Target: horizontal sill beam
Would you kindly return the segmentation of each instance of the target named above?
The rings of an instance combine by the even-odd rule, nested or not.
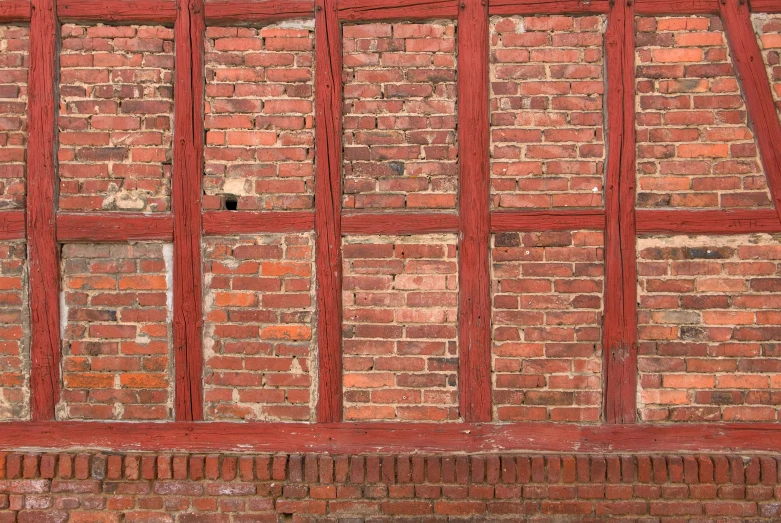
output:
[[[719,0],[635,0],[635,11],[637,15],[657,16],[670,15],[678,15],[719,14]]]
[[[382,423],[340,424],[188,422],[154,423],[69,421],[65,422],[0,422],[0,450],[91,449],[122,451],[241,452],[324,452],[344,454],[361,453],[482,453],[505,452],[647,453],[664,452],[781,452],[781,425],[774,423],[752,424],[715,423],[711,424],[627,425],[584,425],[545,423],[487,424],[445,423]]]
[[[177,13],[176,2],[172,0],[57,0],[57,11],[58,19],[63,22],[76,22],[81,21],[115,23],[148,23],[171,24],[175,22]]]
[[[128,213],[61,213],[57,213],[57,240],[64,243],[69,242],[95,242],[99,243],[137,241],[173,241],[173,218],[171,214],[161,214],[157,215]]]
[[[638,234],[709,234],[713,235],[724,234],[776,233],[781,233],[781,223],[776,212],[772,210],[712,211],[649,210],[637,210],[636,230]]]
[[[217,211],[203,212],[203,233],[208,236],[265,233],[281,233],[314,231],[314,212],[289,212],[283,211],[275,212]]]
[[[458,17],[459,0],[338,0],[337,7],[339,19],[343,21],[362,21],[395,20],[454,19]]]
[[[567,230],[605,230],[605,214],[603,210],[570,210],[566,211],[500,211],[491,213],[491,233],[506,232],[537,232]]]
[[[341,220],[342,234],[360,234],[402,235],[440,233],[457,233],[459,228],[459,218],[457,214],[435,213],[357,213],[353,214],[344,214]]]
[[[232,24],[245,25],[255,22],[268,22],[299,18],[314,19],[315,4],[313,0],[271,0],[263,1],[241,0],[215,0],[205,2],[205,16],[207,25],[216,24]]]
[[[603,14],[608,13],[610,9],[610,0],[593,0],[589,1],[581,0],[491,0],[489,4],[489,15],[551,15],[566,14],[570,15]]]

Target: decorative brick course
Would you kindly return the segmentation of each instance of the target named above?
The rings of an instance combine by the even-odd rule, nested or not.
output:
[[[501,421],[543,421],[594,422],[600,420],[602,397],[601,369],[602,365],[601,327],[602,323],[604,262],[603,232],[575,232],[521,233],[504,233],[493,235],[492,256],[493,385],[494,419]]]
[[[21,208],[25,207],[25,169],[27,134],[27,90],[29,62],[29,27],[4,25],[0,25],[0,209]]]
[[[29,314],[27,300],[27,289],[26,244],[22,242],[0,242],[0,419],[26,419],[29,414]]]
[[[281,520],[338,522],[351,521],[575,521],[652,521],[662,523],[689,521],[776,521],[781,515],[778,472],[781,464],[776,456],[692,455],[515,455],[367,455],[287,454],[266,455],[170,454],[104,454],[84,453],[0,453],[0,521],[27,523],[51,522],[100,523],[130,522],[181,523],[276,522]]]
[[[285,421],[313,421],[316,381],[313,369],[315,352],[314,243],[314,234],[297,234],[207,238],[204,243],[205,273],[205,410],[207,419]]]
[[[452,21],[422,23],[387,23],[348,25],[343,26],[344,78],[344,208],[396,208],[455,209],[457,194],[457,178],[456,105],[457,87],[456,26]]]
[[[515,17],[494,17],[490,19],[491,41],[490,67],[491,81],[491,202],[494,208],[550,208],[599,207],[603,205],[604,165],[605,154],[603,124],[604,94],[603,37],[606,19],[600,16],[578,17],[565,16]]]
[[[63,319],[62,396],[58,411],[59,419],[132,420],[164,420],[172,417],[172,345],[171,341],[172,293],[171,267],[168,258],[171,254],[170,246],[152,243],[134,244],[66,244],[62,250],[62,315]]]
[[[779,351],[781,346],[781,245],[777,236],[758,234],[735,236],[641,238],[638,243],[639,303],[639,409],[642,419],[648,421],[770,421],[781,419],[781,388]]]
[[[170,210],[170,182],[172,157],[173,93],[173,29],[160,26],[92,26],[65,24],[62,28],[62,50],[60,58],[59,165],[59,209],[75,211],[126,211],[161,212]]]
[[[344,286],[344,415],[346,420],[387,420],[434,421],[455,420],[459,418],[457,388],[458,360],[457,334],[458,272],[455,235],[427,235],[407,237],[380,236],[346,237],[343,244]]]
[[[641,208],[741,208],[772,207],[753,132],[748,125],[745,101],[736,76],[721,21],[718,17],[689,16],[656,18],[640,17],[636,20],[637,35],[636,67],[637,87],[637,142],[638,176],[637,205]]]
[[[308,209],[313,208],[314,172],[314,28],[311,22],[289,21],[260,28],[228,27],[208,27],[206,33],[206,139],[203,205],[205,209],[224,209],[224,198],[236,198],[239,210],[285,210]]]

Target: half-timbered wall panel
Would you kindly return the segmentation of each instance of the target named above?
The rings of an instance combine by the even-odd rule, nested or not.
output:
[[[27,93],[29,62],[29,26],[0,25],[0,104],[0,209],[24,208],[25,194],[25,166],[27,134]]]

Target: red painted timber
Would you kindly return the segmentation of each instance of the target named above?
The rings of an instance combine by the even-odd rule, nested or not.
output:
[[[750,7],[752,12],[763,13],[769,13],[776,14],[781,13],[781,0],[751,0]]]
[[[741,82],[749,115],[755,135],[771,195],[776,211],[781,219],[781,147],[781,126],[776,109],[770,84],[755,32],[752,25],[750,12],[746,0],[723,0],[720,5],[725,34],[731,51],[737,75]]]
[[[67,213],[59,212],[57,216],[57,238],[59,242],[116,242],[139,241],[164,241],[171,242],[173,238],[173,216],[169,214],[152,215],[148,214],[124,213]]]
[[[459,228],[459,219],[456,214],[434,213],[357,213],[342,215],[342,233],[347,234],[377,234],[398,235],[458,232]]]
[[[341,30],[337,15],[335,0],[317,0],[315,24],[316,72],[316,160],[315,214],[316,244],[319,376],[318,381],[318,402],[316,408],[317,421],[323,423],[342,421],[342,295],[341,223],[342,169],[341,151],[342,147],[342,63]]]
[[[605,230],[605,215],[604,211],[503,211],[491,213],[491,233],[504,232],[528,231],[533,232],[572,230]]]
[[[458,22],[459,31],[458,48],[459,72],[458,92],[459,106],[458,114],[459,142],[459,202],[460,210],[459,265],[459,384],[461,417],[468,422],[490,421],[492,417],[491,382],[491,309],[489,251],[490,240],[489,177],[489,145],[488,60],[489,46],[487,1],[479,0],[462,0]]]
[[[55,0],[34,0],[30,29],[30,65],[28,93],[27,212],[28,253],[31,351],[31,418],[36,421],[54,419],[55,407],[59,400],[60,367],[59,312],[59,250],[56,238],[54,194],[56,184],[55,161],[56,135],[55,131],[56,121],[55,80],[57,73],[57,49],[58,27]]]
[[[178,0],[179,12],[175,26],[176,71],[175,76],[175,94],[174,167],[172,193],[172,207],[174,218],[174,321],[175,410],[176,421],[197,421],[203,419],[202,376],[202,282],[201,259],[201,185],[203,158],[204,40],[205,25],[203,14],[203,0]]]
[[[22,210],[13,210],[9,211],[4,211],[0,212],[0,240],[18,240],[25,239],[25,212]]]
[[[60,21],[66,22],[79,21],[86,21],[112,23],[130,23],[134,22],[145,23],[173,23],[176,19],[176,2],[172,0],[57,0],[58,16]]]
[[[781,222],[776,212],[772,210],[714,211],[677,211],[643,210],[637,212],[637,234],[731,234],[768,233],[781,233]]]
[[[603,342],[604,367],[603,371],[605,419],[608,423],[635,423],[636,417],[637,348],[635,222],[635,145],[634,54],[635,50],[634,9],[630,2],[616,2],[609,15],[606,36],[607,86],[607,142],[608,148],[606,188],[605,304]]]
[[[303,232],[314,230],[315,216],[313,212],[262,212],[211,211],[203,213],[203,234],[208,235],[226,235],[268,233]]]
[[[610,0],[593,0],[589,1],[581,0],[491,0],[489,10],[490,15],[544,15],[567,14],[591,14],[608,13],[610,8]]]
[[[365,21],[397,19],[401,20],[442,19],[455,19],[458,15],[458,0],[338,0],[338,15],[340,20],[351,21]]]
[[[29,22],[31,18],[32,8],[29,0],[0,0],[0,23]]]
[[[360,423],[320,424],[251,422],[247,423],[169,423],[69,422],[22,422],[0,423],[0,449],[18,451],[29,449],[88,449],[116,451],[247,452],[323,453],[342,454],[377,453],[477,453],[516,452],[638,453],[675,452],[781,452],[781,425],[776,423],[746,423],[595,425],[540,423],[487,424],[445,423]]]
[[[217,0],[206,2],[205,9],[206,22],[210,25],[217,23],[236,23],[265,22],[299,18],[313,18],[315,6],[313,0],[269,0],[263,1],[241,0]]]
[[[635,0],[635,11],[637,15],[646,15],[655,16],[672,15],[715,14],[719,14],[719,0]]]

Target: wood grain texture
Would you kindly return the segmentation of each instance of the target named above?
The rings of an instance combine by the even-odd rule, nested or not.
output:
[[[743,88],[746,105],[759,150],[762,163],[776,212],[781,216],[781,139],[781,124],[778,117],[769,80],[756,35],[754,31],[748,6],[744,0],[723,0],[720,4],[725,33],[737,74]]]
[[[605,230],[605,211],[586,211],[574,210],[572,211],[503,211],[491,213],[491,233],[506,232],[516,232],[527,231],[532,232],[578,230]]]
[[[767,13],[776,14],[781,13],[781,0],[751,0],[750,7],[752,12],[761,13]]]
[[[314,0],[215,0],[206,2],[205,7],[206,22],[210,25],[219,23],[228,24],[236,24],[258,22],[268,22],[299,18],[313,18],[315,6]]]
[[[634,423],[636,418],[637,343],[635,223],[635,103],[634,66],[635,38],[633,6],[623,2],[616,2],[610,11],[606,34],[607,94],[607,142],[608,150],[606,184],[606,210],[605,279],[603,345],[603,389],[606,423]]]
[[[459,5],[458,0],[338,0],[338,13],[340,20],[349,21],[369,21],[398,19],[406,21],[428,19],[454,19],[458,17]]]
[[[176,0],[57,0],[57,6],[59,20],[64,22],[83,21],[114,23],[151,23],[172,24],[176,19]]]
[[[637,234],[722,234],[781,233],[781,221],[774,210],[704,211],[677,211],[655,210],[642,210],[637,212]]]
[[[459,219],[456,214],[436,213],[356,213],[342,215],[342,234],[375,234],[402,235],[459,232]]]
[[[155,215],[135,213],[65,213],[61,212],[56,215],[57,227],[57,240],[62,243],[69,242],[97,242],[158,241],[173,242],[173,216],[169,214],[161,214]]]
[[[343,412],[342,389],[342,262],[341,254],[342,140],[342,63],[341,30],[337,15],[335,0],[317,0],[315,26],[316,69],[315,76],[316,94],[316,167],[315,202],[316,258],[318,328],[318,354],[319,370],[316,415],[318,423],[341,422]]]
[[[635,0],[635,10],[637,15],[650,15],[655,16],[672,15],[719,14],[719,0]]]
[[[175,27],[175,50],[176,56],[175,89],[174,168],[172,184],[172,209],[174,216],[174,320],[175,415],[177,421],[197,421],[203,419],[202,374],[202,323],[201,216],[201,184],[203,163],[204,133],[203,127],[204,73],[204,33],[203,0],[177,0],[179,9]]]
[[[489,201],[490,193],[489,144],[488,57],[489,45],[487,4],[481,0],[463,0],[458,19],[458,50],[459,70],[458,93],[459,194],[460,222],[459,247],[459,383],[461,416],[467,422],[490,421],[492,417],[491,388],[491,307],[489,258],[490,234],[490,218]]]
[[[26,218],[23,210],[0,211],[0,240],[20,240],[25,239],[25,222]]]
[[[210,211],[203,213],[203,234],[208,235],[223,235],[271,233],[304,232],[314,230],[315,216],[313,212],[280,212]]]
[[[610,8],[610,0],[491,0],[489,10],[490,15],[544,15],[567,14],[596,14],[609,12]]]
[[[29,22],[31,18],[32,11],[32,7],[29,0],[0,0],[0,23]]]
[[[91,449],[113,451],[153,452],[158,451],[204,452],[325,453],[337,454],[382,453],[432,453],[565,452],[589,453],[740,452],[781,452],[781,423],[743,423],[599,425],[587,425],[543,423],[482,424],[450,423],[363,423],[319,424],[250,422],[246,423],[185,423],[69,422],[28,422],[0,423],[0,451]]]
[[[55,80],[57,72],[57,43],[59,28],[57,21],[55,0],[34,0],[30,29],[30,66],[28,92],[27,198],[26,205],[29,281],[31,370],[30,374],[31,418],[36,421],[54,419],[56,406],[59,400],[60,369],[59,252],[56,236],[54,199],[56,182],[55,161],[56,135],[55,131],[56,121]]]

